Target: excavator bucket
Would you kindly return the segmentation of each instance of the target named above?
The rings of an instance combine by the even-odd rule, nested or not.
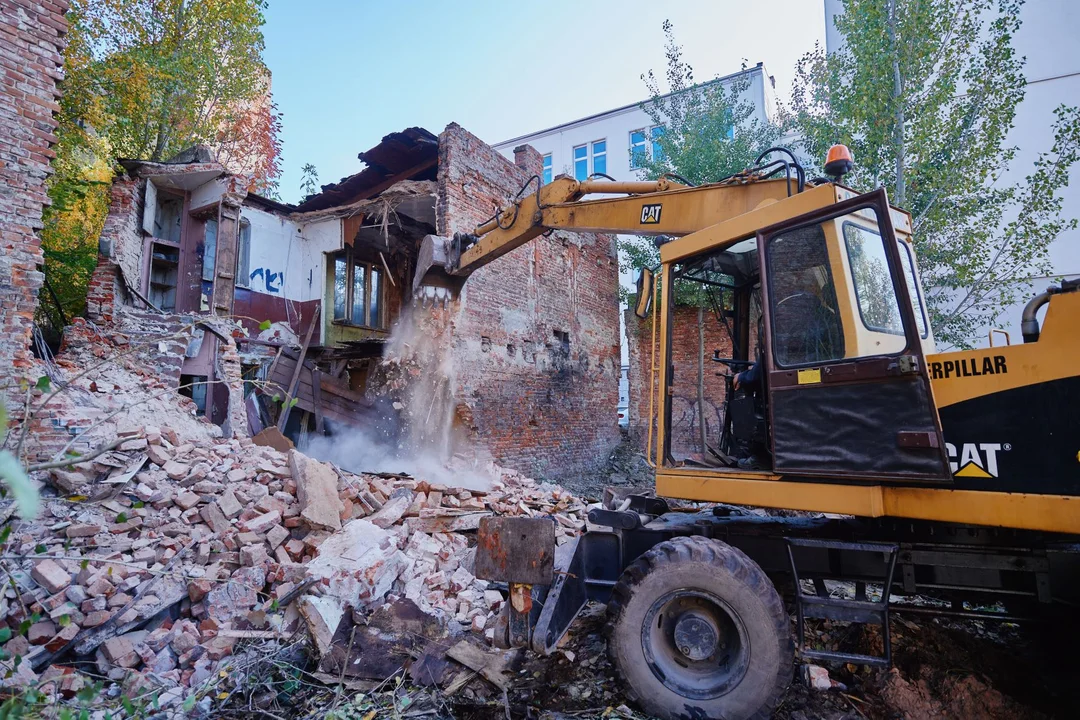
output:
[[[451,274],[450,268],[455,264],[456,258],[452,258],[453,246],[451,239],[434,235],[426,235],[423,240],[418,253],[416,270],[413,283],[414,298],[424,301],[431,299],[456,299],[467,277]]]

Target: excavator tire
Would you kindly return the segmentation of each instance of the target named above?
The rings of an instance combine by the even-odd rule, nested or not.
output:
[[[665,720],[744,719],[769,717],[792,678],[793,652],[789,619],[776,588],[758,565],[741,551],[717,540],[697,536],[675,538],[656,546],[634,561],[624,572],[613,591],[609,605],[608,650],[627,695],[649,713]]]

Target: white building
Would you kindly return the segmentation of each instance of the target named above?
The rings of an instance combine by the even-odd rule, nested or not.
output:
[[[634,103],[498,143],[493,146],[512,161],[514,147],[529,144],[544,156],[544,182],[563,173],[583,180],[593,173],[602,173],[620,180],[639,180],[633,158],[653,153],[653,139],[659,130],[639,103]],[[713,80],[728,85],[740,80],[749,80],[748,86],[741,97],[754,105],[756,119],[762,122],[772,119],[776,112],[775,81],[766,71],[761,62],[754,67]]]
[[[1074,40],[1080,32],[1080,4],[1073,0],[1028,0],[1020,11],[1021,27],[1012,40],[1017,56],[1027,57],[1024,71],[1027,81],[1025,96],[1017,109],[1013,127],[1005,143],[1019,148],[1010,169],[998,182],[1010,185],[1021,180],[1032,171],[1039,153],[1052,150],[1054,111],[1060,104],[1075,105],[1080,97],[1080,45]],[[1034,291],[1041,291],[1059,277],[1080,277],[1080,229],[1061,234],[1050,248],[1053,276],[1029,278]],[[843,36],[836,30],[833,17],[843,12],[843,0],[824,0],[827,51],[831,52],[842,46]],[[1064,202],[1063,213],[1066,218],[1080,218],[1080,168],[1073,167],[1069,185],[1061,191]],[[1020,342],[1019,326],[1023,301],[1015,307],[1006,310],[997,324],[1009,332],[1013,342]]]

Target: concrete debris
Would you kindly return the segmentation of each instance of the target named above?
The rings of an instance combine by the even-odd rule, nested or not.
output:
[[[810,664],[804,665],[804,678],[808,687],[814,690],[829,690],[833,689],[846,690],[847,688],[844,684],[833,679],[827,669],[821,666]]]
[[[311,459],[293,449],[289,454],[289,465],[301,508],[300,515],[314,527],[338,530],[342,528],[340,516],[344,509],[344,505],[339,498],[337,489],[338,479],[332,468],[316,460]]]
[[[482,469],[492,480],[487,490],[468,489],[401,474],[353,474],[290,449],[287,453],[243,439],[195,437],[164,427],[122,427],[125,448],[41,477],[67,499],[45,495],[40,519],[23,523],[8,541],[7,554],[27,559],[10,565],[12,585],[0,599],[0,625],[28,628],[2,645],[7,657],[21,657],[4,684],[45,680],[73,694],[85,679],[62,663],[81,660],[95,664],[101,675],[131,688],[150,688],[182,698],[256,642],[273,643],[305,631],[328,672],[337,677],[350,640],[373,654],[346,674],[356,678],[382,679],[383,659],[399,668],[405,663],[416,682],[441,685],[461,670],[448,653],[455,646],[469,668],[485,655],[486,633],[505,602],[501,591],[473,575],[474,533],[480,518],[491,515],[554,515],[559,542],[569,541],[585,523],[585,504],[558,486],[542,484],[490,463]],[[495,653],[477,673],[499,685],[503,666]],[[476,462],[455,458],[460,467],[462,475],[476,476]],[[460,645],[461,638],[472,638],[469,651]]]

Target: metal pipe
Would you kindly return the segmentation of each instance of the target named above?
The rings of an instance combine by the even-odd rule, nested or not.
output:
[[[1025,343],[1037,342],[1040,336],[1040,325],[1037,316],[1038,311],[1044,304],[1048,303],[1052,293],[1048,291],[1037,295],[1028,302],[1023,311],[1022,315],[1021,332]]]
[[[636,194],[647,194],[665,191],[683,186],[665,179],[655,181],[621,181],[587,180],[580,183],[579,192],[583,195],[598,193]]]

